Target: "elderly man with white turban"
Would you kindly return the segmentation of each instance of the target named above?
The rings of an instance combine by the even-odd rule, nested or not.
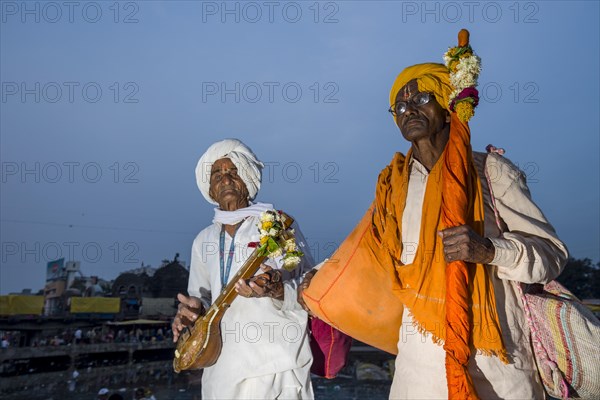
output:
[[[261,269],[280,276],[280,283],[263,287],[241,280],[235,284],[239,295],[226,312],[221,323],[223,346],[218,361],[212,366],[204,369],[202,380],[202,399],[309,399],[314,398],[310,378],[310,368],[312,357],[307,334],[307,314],[297,302],[296,291],[299,276],[314,265],[303,237],[297,226],[294,226],[297,243],[305,254],[300,265],[291,272],[281,269],[283,262],[269,260]],[[249,148],[237,139],[228,139],[212,144],[199,160],[196,170],[197,185],[207,201],[216,205],[213,223],[198,234],[192,246],[190,277],[188,287],[189,297],[179,294],[180,305],[172,326],[175,342],[186,324],[194,320],[217,298],[221,290],[236,273],[254,250],[249,244],[259,241],[258,221],[262,212],[273,209],[273,204],[251,203],[260,188],[263,165]]]

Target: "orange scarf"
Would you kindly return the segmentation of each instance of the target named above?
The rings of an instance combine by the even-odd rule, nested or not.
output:
[[[486,355],[495,355],[508,362],[499,324],[493,285],[485,265],[464,263],[457,268],[454,262],[447,265],[444,258],[442,241],[436,232],[450,226],[444,213],[444,202],[459,201],[444,193],[454,193],[461,190],[465,192],[465,222],[482,236],[484,227],[482,188],[473,163],[470,145],[464,146],[464,132],[459,132],[457,144],[455,132],[451,132],[451,138],[444,152],[431,171],[428,179],[424,198],[418,248],[413,263],[409,265],[402,265],[400,261],[402,250],[402,219],[408,189],[410,150],[406,158],[398,152],[392,162],[380,175],[376,191],[376,210],[373,217],[374,233],[396,262],[396,269],[400,287],[397,293],[403,304],[411,311],[417,330],[430,333],[435,343],[443,344],[448,355],[446,366],[450,398],[477,398],[466,368],[472,345]],[[457,190],[457,183],[446,176],[456,164],[456,151],[466,161],[461,163],[466,177],[465,185]],[[463,305],[464,312],[452,312],[447,316],[447,292],[453,293]],[[463,273],[468,286],[464,288],[452,278],[449,268],[453,268]],[[463,330],[461,335],[446,329],[447,322]],[[451,124],[456,128],[459,120],[453,113]]]

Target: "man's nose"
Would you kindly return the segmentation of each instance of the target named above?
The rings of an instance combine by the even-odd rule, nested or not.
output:
[[[416,110],[416,106],[414,102],[410,101],[406,103],[406,109],[404,113],[405,114],[413,114]]]
[[[223,173],[221,180],[222,183],[226,184],[230,184],[232,181],[232,177],[230,173],[226,172],[227,173]]]

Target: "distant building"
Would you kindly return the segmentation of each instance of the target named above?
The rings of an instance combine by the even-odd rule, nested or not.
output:
[[[89,277],[83,275],[80,270],[80,261],[69,261],[65,263],[63,258],[48,263],[47,267],[46,282],[43,293],[45,299],[44,304],[44,315],[49,316],[62,316],[69,311],[70,302],[71,297],[104,297],[110,293],[110,283],[95,276]]]
[[[157,270],[150,280],[150,290],[153,298],[175,298],[178,293],[187,293],[187,289],[189,276],[189,271],[185,268],[184,263],[178,260],[178,253],[174,260],[166,263],[163,260],[163,265]]]
[[[149,266],[143,266],[123,273],[116,278],[112,286],[112,296],[121,298],[121,317],[126,318],[136,317],[140,315],[140,310],[143,305],[142,298],[161,298],[166,300],[164,302],[169,303],[169,299],[173,300],[173,305],[177,293],[187,293],[187,284],[189,275],[189,271],[185,268],[184,263],[178,260],[178,253],[172,261],[164,260],[162,266],[156,269]]]
[[[137,318],[141,316],[164,319],[173,315],[176,310],[176,297],[178,293],[187,293],[187,287],[189,272],[184,263],[178,259],[178,253],[173,260],[163,260],[162,264],[158,269],[143,264],[139,267],[122,273],[113,281],[109,282],[96,276],[86,277],[80,272],[80,261],[67,261],[63,258],[49,262],[46,269],[46,283],[43,289],[39,291],[38,295],[43,303],[43,316],[65,318],[76,312],[78,318],[82,318],[82,314],[91,315],[95,313],[114,314],[112,317],[119,319]],[[110,299],[103,300],[104,297],[120,298],[119,311],[93,311],[106,302]],[[16,295],[23,296],[32,296],[32,289],[27,289]],[[77,312],[73,311],[73,306],[77,306]],[[116,309],[112,303],[111,310]],[[8,299],[4,303],[9,304]]]
[[[112,297],[121,297],[121,317],[138,317],[142,297],[149,295],[150,276],[145,272],[138,274],[131,272],[126,272],[119,275],[115,280],[112,287]]]

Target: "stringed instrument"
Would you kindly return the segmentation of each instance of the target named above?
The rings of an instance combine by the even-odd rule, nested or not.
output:
[[[241,279],[247,280],[253,277],[265,259],[266,255],[259,255],[259,248],[255,249],[203,316],[199,316],[197,320],[183,331],[177,342],[173,364],[174,371],[178,373],[183,370],[194,369],[200,369],[211,366],[217,361],[222,349],[221,321],[225,313],[238,294],[235,290],[235,284]],[[284,240],[287,231],[294,220],[285,213],[280,213],[283,224],[281,235]],[[261,286],[260,281],[255,282]]]

